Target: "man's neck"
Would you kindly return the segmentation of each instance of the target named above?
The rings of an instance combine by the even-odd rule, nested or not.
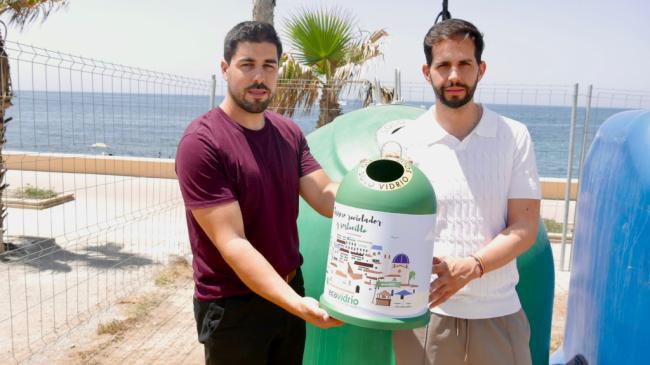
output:
[[[227,95],[219,106],[231,119],[246,129],[255,130],[259,130],[264,127],[265,121],[263,112],[261,113],[250,113],[243,109],[232,100],[230,96]]]
[[[482,107],[478,104],[472,101],[459,108],[449,108],[438,101],[435,105],[434,114],[435,118],[443,129],[461,141],[469,135],[476,126],[481,118],[482,114]]]

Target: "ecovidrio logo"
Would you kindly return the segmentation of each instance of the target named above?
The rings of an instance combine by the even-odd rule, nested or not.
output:
[[[344,295],[338,293],[330,289],[328,292],[329,296],[336,300],[346,304],[350,304],[354,306],[356,306],[359,304],[359,300],[353,296],[348,294],[344,294]]]

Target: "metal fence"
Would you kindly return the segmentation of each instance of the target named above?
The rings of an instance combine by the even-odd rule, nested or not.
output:
[[[5,159],[7,188],[2,198],[8,209],[4,239],[8,249],[0,258],[0,364],[23,361],[119,298],[138,288],[171,254],[182,255],[190,253],[184,223],[184,212],[176,181],[170,178],[169,168],[178,138],[178,130],[209,108],[211,82],[134,68],[6,41],[13,88],[12,106],[5,113],[12,120],[8,125]],[[35,200],[57,193],[54,198]],[[117,154],[133,158],[116,158]]]
[[[568,140],[569,149],[566,156],[567,166],[565,174],[567,182],[576,179],[576,191],[580,191],[580,177],[588,150],[600,126],[611,116],[624,110],[641,109],[650,109],[650,92],[594,88],[592,84],[582,88],[577,83],[574,87],[573,107]],[[560,270],[571,270],[570,248],[567,244],[568,240],[572,240],[575,225],[579,223],[579,218],[574,214],[578,198],[572,199],[567,183],[565,191],[565,197],[562,207],[563,211],[562,224],[561,247],[559,265]]]
[[[183,206],[173,172],[173,159],[178,140],[186,124],[222,100],[227,86],[215,78],[200,80],[119,65],[7,41],[6,47],[13,86],[13,105],[6,114],[13,119],[8,125],[5,158],[8,186],[1,199],[9,205],[4,240],[10,249],[0,256],[0,363],[21,362],[43,348],[122,296],[135,289],[172,255],[189,254]],[[650,93],[581,88],[571,85],[480,85],[476,92],[476,99],[499,113],[526,123],[533,137],[540,175],[562,181],[578,177],[585,146],[591,142],[599,125],[612,114],[625,109],[650,107]],[[321,108],[339,108],[344,113],[360,108],[368,102],[367,96],[374,83],[361,82],[345,85],[335,105],[315,105],[309,112],[295,110],[294,118],[306,134],[313,131]],[[566,247],[574,221],[574,199],[566,192],[557,199],[544,201],[542,215],[558,224],[563,238],[562,256],[571,254]],[[381,84],[395,88],[394,96],[401,103],[426,108],[434,103],[434,93],[426,83],[400,83],[397,78]],[[28,201],[29,193],[39,195],[57,194],[48,208]],[[308,86],[281,81],[281,87],[299,88]]]

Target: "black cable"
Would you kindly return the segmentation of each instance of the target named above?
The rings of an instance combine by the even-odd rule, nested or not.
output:
[[[434,24],[438,24],[440,17],[444,21],[450,19],[451,19],[451,15],[449,11],[448,10],[448,0],[443,0],[442,5],[442,10],[437,16],[435,20]]]

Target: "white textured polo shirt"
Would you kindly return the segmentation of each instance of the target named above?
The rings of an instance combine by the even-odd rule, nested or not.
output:
[[[525,125],[519,122],[499,115],[483,106],[483,113],[480,121],[470,134],[461,141],[444,130],[435,119],[433,107],[416,120],[407,124],[390,138],[401,144],[406,157],[414,162],[432,182],[437,199],[438,209],[434,248],[434,256],[465,257],[485,246],[507,226],[507,203],[509,199],[540,199],[540,187],[532,141]],[[461,318],[474,319],[499,317],[517,312],[522,307],[514,287],[519,282],[515,259],[504,266],[472,281],[444,303],[432,309],[434,313]]]

